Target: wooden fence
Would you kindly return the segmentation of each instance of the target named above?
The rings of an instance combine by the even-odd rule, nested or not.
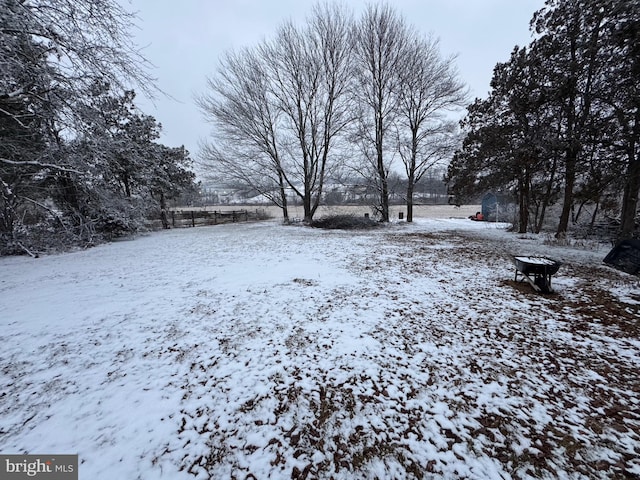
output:
[[[272,218],[264,208],[213,211],[202,207],[188,208],[173,207],[165,212],[165,222],[159,214],[156,218],[148,219],[146,224],[149,229],[156,230],[164,228],[182,228],[213,225],[241,222],[265,220]]]
[[[168,212],[167,219],[172,228],[191,227],[229,223],[248,221],[252,216],[248,210],[218,211],[194,210],[173,210]]]

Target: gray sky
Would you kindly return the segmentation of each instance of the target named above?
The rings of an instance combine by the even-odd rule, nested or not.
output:
[[[174,99],[159,97],[153,102],[140,97],[138,104],[146,114],[153,115],[163,126],[161,142],[169,146],[185,145],[195,159],[198,152],[198,142],[209,134],[210,126],[204,122],[193,100],[194,94],[204,91],[207,76],[215,73],[221,54],[228,50],[254,45],[264,38],[270,38],[282,22],[290,18],[302,24],[316,0],[186,0],[180,1],[158,0],[121,0],[127,9],[137,11],[139,18],[136,38],[145,55],[156,67],[152,72],[158,80],[158,86]],[[469,85],[473,97],[486,97],[495,63],[507,60],[514,45],[526,45],[531,39],[528,25],[533,13],[544,5],[544,0],[396,0],[389,3],[410,23],[426,34],[431,33],[440,40],[442,55],[458,54],[457,65],[462,79]],[[344,0],[357,16],[368,2],[364,0]]]

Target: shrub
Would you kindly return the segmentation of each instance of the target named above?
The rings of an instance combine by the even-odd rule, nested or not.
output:
[[[310,225],[315,228],[332,229],[344,229],[348,230],[353,229],[366,229],[378,227],[380,223],[367,217],[341,214],[342,215],[336,215],[326,216],[312,221]]]

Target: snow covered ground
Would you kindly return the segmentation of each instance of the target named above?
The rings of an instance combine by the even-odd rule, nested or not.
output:
[[[304,478],[336,479],[443,478],[631,478],[640,476],[640,286],[638,279],[601,265],[609,246],[564,247],[546,243],[544,237],[510,234],[500,225],[457,219],[419,219],[415,224],[397,223],[369,232],[325,231],[280,225],[277,221],[167,231],[78,252],[41,258],[1,258],[0,268],[0,453],[79,453],[81,479]],[[515,281],[511,255],[547,255],[564,263],[554,280],[555,295],[536,295],[528,284]]]

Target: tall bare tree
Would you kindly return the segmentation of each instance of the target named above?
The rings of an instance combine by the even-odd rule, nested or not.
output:
[[[281,149],[282,142],[281,117],[275,98],[271,92],[271,81],[265,61],[258,49],[246,49],[236,53],[229,53],[223,58],[217,76],[208,79],[208,92],[197,97],[197,102],[206,119],[213,124],[215,131],[215,141],[202,145],[201,159],[219,180],[236,181],[257,191],[282,209],[284,221],[289,219],[286,189],[286,181],[283,168]]]
[[[389,184],[388,179],[391,168],[392,150],[387,143],[387,134],[397,118],[399,101],[398,91],[400,83],[399,71],[406,57],[406,43],[408,36],[408,29],[404,21],[391,6],[380,4],[371,4],[367,9],[355,28],[354,49],[355,81],[355,96],[359,112],[359,125],[356,135],[357,140],[362,144],[365,156],[370,162],[375,171],[379,192],[379,211],[382,221],[389,222]]]
[[[291,99],[297,97],[283,97],[283,111],[288,112],[290,121],[294,125],[302,159],[302,164],[298,163],[298,172],[302,165],[303,183],[303,192],[291,186],[303,202],[305,220],[310,221],[315,213],[322,197],[326,177],[342,165],[340,151],[337,147],[347,126],[353,120],[352,107],[349,88],[351,84],[351,45],[352,25],[351,16],[346,9],[336,4],[324,3],[316,6],[306,28],[303,32],[307,50],[310,54],[309,61],[305,63],[318,78],[309,78],[309,95],[305,98],[298,97],[306,107],[306,111],[300,111],[297,107],[291,110]]]
[[[408,180],[406,196],[407,222],[411,222],[413,218],[413,194],[416,183],[433,167],[444,162],[450,158],[459,142],[456,125],[452,119],[447,117],[447,113],[465,105],[468,100],[467,88],[460,79],[454,64],[455,56],[442,57],[439,51],[439,41],[430,37],[425,38],[412,31],[408,31],[404,59],[399,69],[398,108],[399,115],[398,148]]]
[[[350,18],[345,9],[335,5],[317,5],[305,26],[299,27],[290,22],[283,24],[272,41],[262,43],[256,48],[237,55],[227,55],[216,77],[208,82],[209,92],[198,99],[200,107],[215,127],[217,147],[211,145],[204,149],[205,157],[213,161],[219,173],[249,185],[282,207],[286,221],[287,190],[294,193],[302,202],[305,222],[311,220],[321,200],[326,176],[339,156],[331,152],[350,119],[348,86],[350,81]],[[279,196],[272,195],[274,184],[278,187]]]

